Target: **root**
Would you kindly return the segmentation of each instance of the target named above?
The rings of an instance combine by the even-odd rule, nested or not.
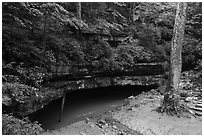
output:
[[[180,104],[179,99],[179,98],[174,97],[176,96],[169,97],[168,95],[168,98],[163,98],[165,99],[161,102],[161,106],[156,109],[157,112],[162,113],[166,113],[167,115],[180,117],[185,116],[182,114],[186,113],[189,113],[189,109],[185,106],[182,104]]]

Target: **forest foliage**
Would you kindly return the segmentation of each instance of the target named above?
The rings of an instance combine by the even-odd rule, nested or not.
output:
[[[76,3],[39,3],[35,2],[29,3],[24,2],[22,3],[3,3],[2,26],[2,30],[3,34],[2,38],[3,46],[3,67],[5,67],[7,77],[14,74],[20,76],[20,80],[24,79],[23,83],[31,85],[38,86],[44,73],[48,72],[51,64],[67,64],[69,65],[82,63],[89,64],[96,61],[102,63],[106,60],[108,62],[112,59],[118,64],[123,63],[120,56],[128,56],[122,59],[130,63],[136,62],[150,62],[163,61],[162,55],[156,47],[159,45],[169,52],[169,45],[171,41],[175,14],[175,3],[122,3],[118,2],[110,3],[82,3],[82,19],[76,18]],[[201,38],[202,14],[201,3],[189,3],[188,5],[186,29],[184,46],[183,47],[183,64],[187,66],[195,66],[201,58]],[[82,34],[85,33],[96,34],[119,35],[126,34],[127,38],[116,47],[114,47],[99,37],[88,38]],[[82,37],[77,37],[77,33],[81,33]],[[123,50],[125,46],[127,49]]]
[[[2,2],[2,50],[3,84],[3,94],[10,94],[14,102],[22,103],[22,98],[30,98],[31,94],[36,99],[36,93],[43,93],[42,86],[43,79],[50,76],[50,65],[70,65],[89,64],[96,68],[101,68],[105,70],[117,68],[124,65],[131,65],[135,63],[148,62],[162,62],[166,60],[164,53],[169,56],[171,40],[173,31],[176,7],[176,3],[171,3],[163,2],[159,3],[155,2],[151,3],[139,2],[132,3],[124,2],[113,2],[109,3],[95,2],[85,2],[81,3],[81,19],[77,17],[76,8],[76,3],[72,2]],[[192,3],[188,3],[186,27],[183,48],[183,69],[186,70],[190,68],[201,68],[202,51],[202,3]],[[103,40],[102,36],[110,37],[114,37],[118,36],[123,37],[122,41],[118,43]]]

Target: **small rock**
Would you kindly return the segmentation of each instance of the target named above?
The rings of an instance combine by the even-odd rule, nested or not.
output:
[[[97,124],[99,128],[103,128],[103,126],[101,124]]]
[[[94,124],[90,124],[90,127],[94,127]]]
[[[126,110],[132,111],[132,107],[130,108],[129,108]]]
[[[87,135],[85,133],[81,132],[79,133],[82,135]]]
[[[106,124],[102,127],[105,128],[109,127],[108,126],[108,124]]]
[[[198,97],[192,97],[193,100],[198,100]]]
[[[134,99],[134,96],[129,96],[131,97],[127,97],[130,99]]]
[[[181,97],[185,97],[185,99],[188,95],[188,93],[186,92],[181,92],[180,95]]]
[[[113,129],[117,129],[117,126],[115,125],[112,126]]]
[[[133,107],[131,108],[134,113],[137,109],[138,108]]]
[[[123,131],[121,131],[121,135],[125,135],[126,133]]]
[[[88,121],[89,121],[91,120],[87,117],[84,118]]]
[[[124,132],[120,131],[119,131],[117,135],[124,135]]]
[[[102,119],[99,121],[103,124],[106,124],[106,121]]]
[[[187,102],[191,102],[192,101],[192,97],[188,97],[184,100]]]
[[[149,96],[149,99],[154,99],[156,97],[152,96]]]

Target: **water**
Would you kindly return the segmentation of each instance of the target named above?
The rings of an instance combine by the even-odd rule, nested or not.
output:
[[[86,117],[87,115],[106,111],[114,107],[123,103],[124,99],[125,99],[130,96],[135,96],[139,94],[143,91],[147,91],[154,87],[134,86],[118,86],[116,87],[96,88],[97,89],[82,90],[74,91],[70,93],[67,94],[65,103],[64,107],[64,111],[62,115],[62,121],[58,123],[60,107],[61,103],[61,99],[54,101],[47,106],[43,109],[33,114],[32,119],[33,120],[37,121],[42,124],[42,127],[46,130],[52,130],[61,128],[70,124]]]

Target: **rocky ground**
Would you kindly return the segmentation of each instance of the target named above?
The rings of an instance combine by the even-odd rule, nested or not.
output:
[[[110,110],[101,114],[94,114],[87,116],[85,120],[79,121],[67,126],[57,130],[45,132],[44,134],[53,134],[70,135],[74,134],[83,135],[103,135],[101,134],[108,135],[136,135],[140,134],[151,135],[157,134],[156,135],[202,135],[202,117],[199,115],[193,115],[187,114],[183,117],[179,118],[174,116],[168,116],[164,114],[159,114],[154,110],[159,106],[162,96],[153,92],[148,92],[135,97],[133,95],[124,101],[123,105],[119,106],[112,110]],[[187,103],[190,104],[190,102]]]
[[[193,135],[202,134],[202,118],[199,116],[187,114],[184,114],[184,116],[179,118],[180,117],[172,116],[168,116],[164,114],[160,114],[155,111],[155,110],[160,104],[161,96],[150,93],[136,97],[132,97],[130,100],[130,104],[124,107],[120,111],[116,112],[113,113],[113,117],[131,129],[137,131],[142,134],[149,135],[155,134],[156,135]]]

